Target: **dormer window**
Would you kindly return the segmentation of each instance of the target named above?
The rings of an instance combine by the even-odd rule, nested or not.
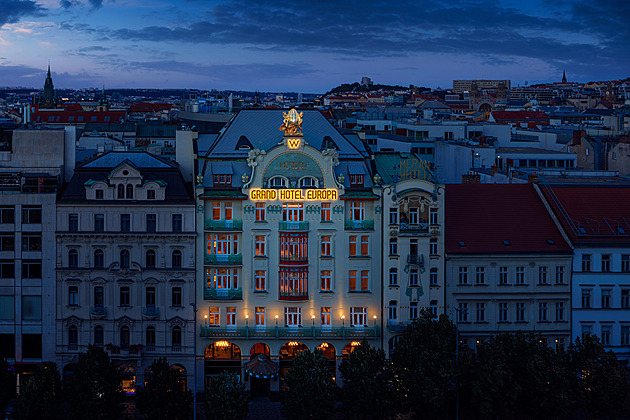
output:
[[[120,199],[124,199],[125,189],[124,185],[123,184],[119,184],[117,188],[117,198]]]
[[[299,184],[300,188],[317,188],[318,186],[318,182],[315,178],[308,176],[301,179]]]
[[[357,175],[358,174],[352,175],[351,173],[350,178],[351,187],[352,186],[363,186],[364,179],[364,175],[363,174]]]
[[[98,199],[103,199],[104,197],[104,190],[100,189],[96,189],[98,190],[95,190],[95,198]]]
[[[231,186],[232,182],[232,175],[230,174],[217,174],[213,175],[213,182],[215,186]]]
[[[154,200],[155,198],[155,190],[151,189],[147,190],[147,199],[150,200]]]
[[[287,181],[285,178],[278,176],[271,178],[269,182],[269,186],[272,188],[287,188]]]
[[[134,193],[134,189],[132,184],[127,184],[126,191],[127,192],[126,197],[128,199],[133,199]]]

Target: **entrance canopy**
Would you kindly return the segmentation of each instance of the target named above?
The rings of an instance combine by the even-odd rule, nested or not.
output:
[[[251,376],[258,378],[272,378],[277,376],[279,369],[278,365],[271,361],[266,355],[262,354],[257,354],[247,363],[245,365],[245,371]]]

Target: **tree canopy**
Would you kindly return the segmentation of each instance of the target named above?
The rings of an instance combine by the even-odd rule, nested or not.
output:
[[[146,378],[146,386],[137,390],[137,407],[147,420],[187,420],[191,413],[191,407],[193,396],[191,392],[184,389],[180,377],[180,372],[170,367],[166,358],[160,358],[155,360],[150,367],[151,374]]]

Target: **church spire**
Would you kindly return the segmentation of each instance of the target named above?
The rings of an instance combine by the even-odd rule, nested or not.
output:
[[[563,72],[562,83],[567,83],[566,73],[563,69]]]

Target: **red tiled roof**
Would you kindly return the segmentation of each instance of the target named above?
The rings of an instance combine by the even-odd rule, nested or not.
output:
[[[617,186],[613,187],[608,186],[598,187],[566,186],[553,186],[550,191],[543,187],[542,191],[571,240],[577,242],[621,242],[630,243],[630,187]],[[571,224],[563,214],[563,213],[570,218]]]
[[[54,110],[41,110],[33,113],[31,118],[33,122],[41,123],[62,124],[104,123],[109,122],[125,122],[125,111],[76,111]]]
[[[445,248],[447,254],[509,254],[532,253],[571,253],[571,249],[552,220],[543,203],[531,184],[448,184],[445,190]],[[505,240],[509,245],[504,244]]]

